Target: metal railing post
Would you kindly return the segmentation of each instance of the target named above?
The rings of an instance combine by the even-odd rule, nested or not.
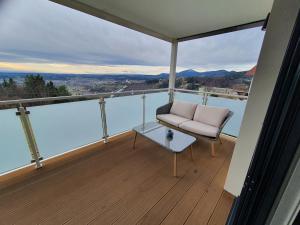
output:
[[[205,93],[204,104],[205,105],[207,105],[208,98],[209,94],[207,93]]]
[[[145,123],[146,117],[145,119],[146,114],[145,110],[146,111],[145,107],[146,103],[145,105],[146,97],[145,92],[142,96],[143,106],[143,111],[142,120],[143,124],[142,122],[144,128],[145,124]]]
[[[106,118],[105,103],[104,97],[100,97],[99,102],[101,115],[101,119],[102,125],[103,135],[104,143],[108,143],[108,139],[107,124]]]
[[[204,91],[202,98],[202,105],[205,105],[206,97],[207,93],[205,92]]]
[[[202,105],[207,105],[208,97],[209,94],[208,93],[207,87],[204,87],[204,90],[202,100]]]
[[[17,108],[18,112],[17,110],[16,115],[20,117],[20,119],[22,126],[27,142],[32,158],[31,163],[36,163],[36,168],[40,168],[42,167],[42,163],[39,161],[43,159],[40,155],[39,151],[35,138],[31,124],[29,117],[30,112],[26,110],[26,108],[21,105],[21,106]]]
[[[174,94],[174,89],[169,89],[168,96],[169,94],[169,103],[173,102],[174,101],[174,97],[175,93]]]

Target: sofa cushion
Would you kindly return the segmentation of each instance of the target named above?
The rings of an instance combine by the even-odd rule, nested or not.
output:
[[[171,108],[170,113],[175,115],[183,117],[191,120],[193,118],[197,105],[198,104],[187,103],[189,102],[174,101]]]
[[[224,120],[228,114],[230,109],[217,107],[208,106],[198,105],[195,112],[193,119],[195,121],[196,121],[210,125],[217,127],[220,127]]]
[[[216,137],[218,133],[219,128],[210,125],[195,121],[188,121],[181,123],[179,126],[180,128],[190,132],[205,136],[210,137]]]
[[[172,114],[159,114],[161,115],[157,115],[157,119],[161,120],[174,126],[179,127],[180,124],[184,122],[189,121],[189,119]]]

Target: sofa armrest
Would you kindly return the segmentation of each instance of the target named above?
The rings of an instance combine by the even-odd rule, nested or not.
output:
[[[218,132],[217,137],[219,136],[223,129],[226,124],[233,115],[234,113],[231,111],[229,111],[228,115],[226,117],[220,127]]]
[[[156,114],[156,115],[165,114],[169,114],[173,103],[169,103],[167,104],[162,106],[158,108],[157,107]]]

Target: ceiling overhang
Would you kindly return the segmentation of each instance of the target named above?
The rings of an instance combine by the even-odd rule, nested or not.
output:
[[[224,1],[212,0],[188,0],[184,1],[180,0],[151,0],[99,0],[50,0],[57,3],[111,22],[155,37],[166,41],[171,42],[175,40],[180,41],[184,41],[250,28],[262,25],[267,15],[271,10],[273,0],[228,0]]]

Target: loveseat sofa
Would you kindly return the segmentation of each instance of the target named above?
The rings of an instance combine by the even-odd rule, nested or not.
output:
[[[211,142],[211,155],[215,157],[215,152],[214,143],[217,141],[221,141],[219,136],[223,128],[233,114],[233,112],[226,108],[207,106],[180,101],[174,101],[158,108],[156,112],[156,117],[159,122],[165,125],[184,132],[199,138],[204,138]]]

